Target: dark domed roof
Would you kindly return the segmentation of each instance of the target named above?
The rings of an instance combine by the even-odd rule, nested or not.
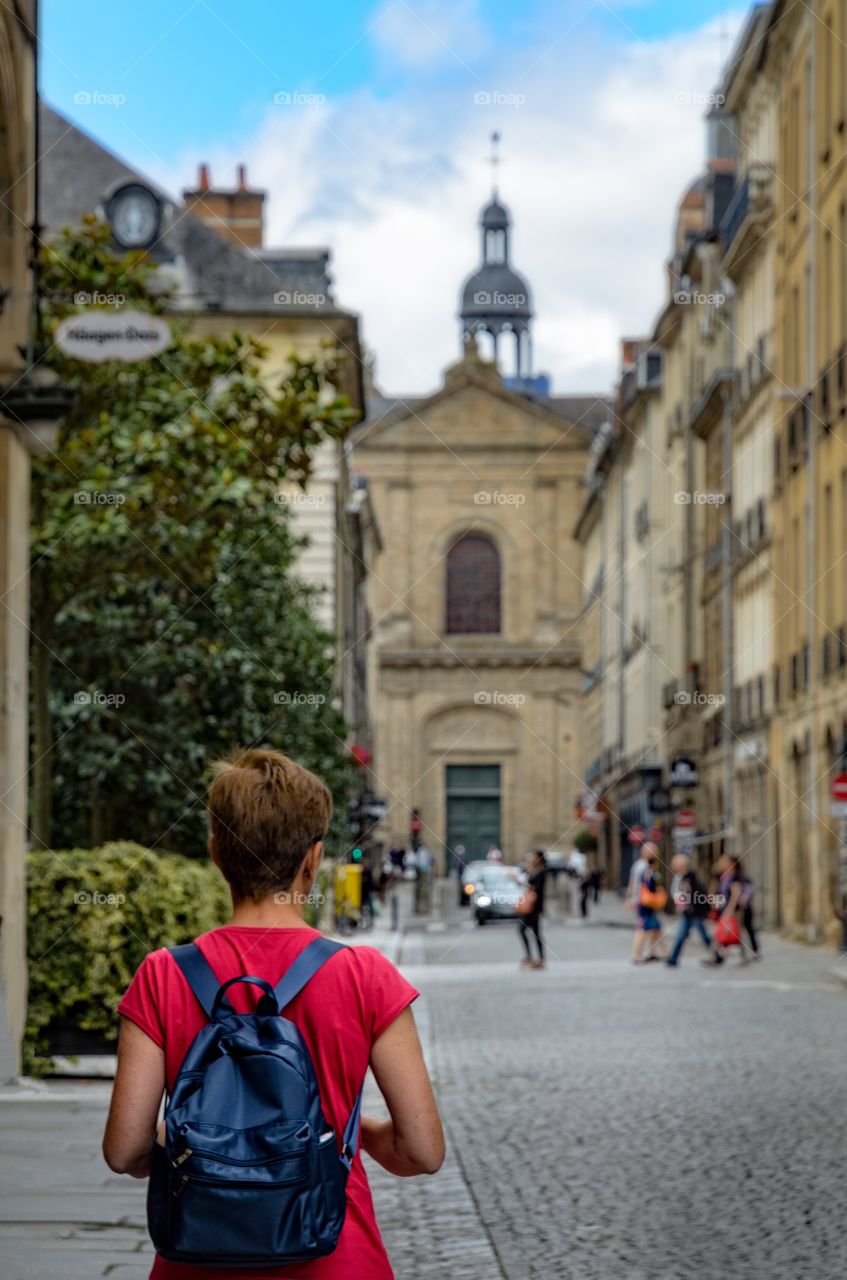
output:
[[[512,319],[529,320],[532,314],[529,287],[523,278],[506,263],[494,264],[485,264],[468,278],[462,290],[460,315],[464,319],[491,319],[505,322]]]
[[[495,196],[492,200],[483,210],[481,217],[481,224],[484,229],[493,230],[508,229],[510,222],[510,217],[507,209],[499,202]]]

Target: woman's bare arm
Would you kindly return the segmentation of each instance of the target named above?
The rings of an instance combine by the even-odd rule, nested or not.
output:
[[[362,1119],[361,1137],[363,1149],[388,1171],[401,1176],[436,1173],[444,1161],[445,1147],[441,1122],[411,1008],[406,1008],[375,1043],[371,1053],[371,1067],[392,1118],[382,1121],[369,1116]]]
[[[134,1022],[122,1018],[117,1069],[108,1118],[103,1141],[103,1154],[108,1165],[115,1173],[126,1173],[138,1178],[147,1177],[150,1171],[151,1155],[158,1112],[165,1086],[165,1054]]]

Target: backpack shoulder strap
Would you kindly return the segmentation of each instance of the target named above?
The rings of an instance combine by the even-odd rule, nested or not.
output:
[[[347,949],[344,945],[323,936],[312,941],[296,958],[275,987],[275,994],[280,1014],[286,1007],[300,992],[319,969],[325,964],[328,959],[338,951]]]
[[[211,1020],[211,1013],[216,996],[221,984],[195,942],[170,949],[170,953],[178,966],[207,1018]]]
[[[280,1014],[314,975],[336,952],[347,949],[345,945],[323,937],[316,939],[301,952],[276,986],[275,993]],[[349,1171],[358,1149],[363,1086],[358,1094],[343,1133],[340,1158],[345,1167]]]

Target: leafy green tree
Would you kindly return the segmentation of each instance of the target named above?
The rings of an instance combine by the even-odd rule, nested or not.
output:
[[[306,483],[313,453],[323,441],[342,439],[355,415],[332,387],[337,376],[336,353],[292,361],[288,371],[272,381],[259,365],[265,351],[245,334],[209,339],[191,335],[187,321],[172,321],[173,341],[162,355],[137,364],[83,364],[52,348],[48,361],[75,392],[74,408],[63,424],[56,454],[34,464],[32,586],[33,802],[31,824],[35,847],[49,847],[55,830],[63,845],[129,838],[194,853],[204,846],[203,775],[211,758],[247,743],[278,745],[326,777],[342,807],[348,783],[343,721],[333,706],[333,640],[313,621],[314,594],[291,571],[298,545],[277,497],[282,480]],[[43,265],[48,331],[72,311],[77,293],[122,294],[126,305],[157,312],[165,305],[155,272],[143,254],[115,255],[106,229],[92,220],[45,250]]]

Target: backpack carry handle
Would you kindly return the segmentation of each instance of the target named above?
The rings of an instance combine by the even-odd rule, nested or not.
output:
[[[273,986],[265,980],[254,976],[243,975],[232,978],[220,986],[215,996],[210,1015],[211,1021],[219,1020],[222,1005],[224,1016],[232,1015],[234,1011],[225,998],[227,990],[233,985],[241,983],[255,985],[263,989],[264,995],[260,1000],[256,1012],[265,1015],[277,1015],[279,1011]]]

